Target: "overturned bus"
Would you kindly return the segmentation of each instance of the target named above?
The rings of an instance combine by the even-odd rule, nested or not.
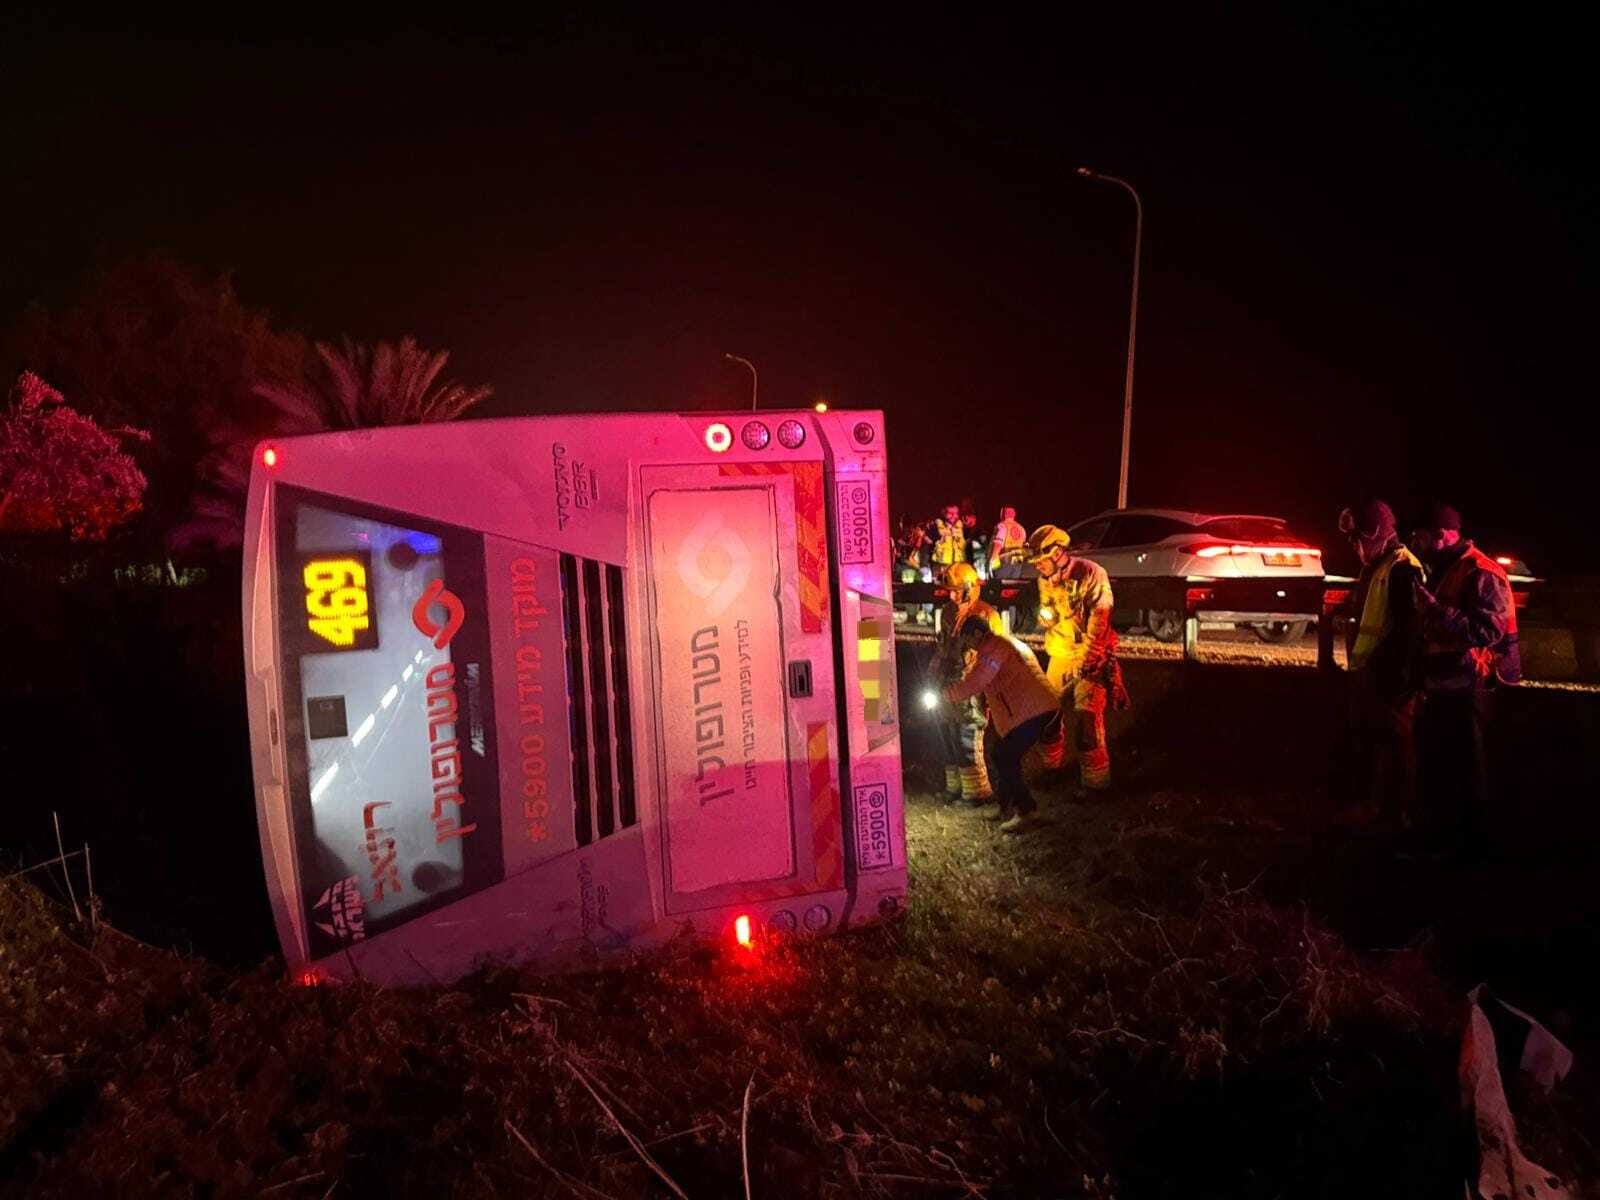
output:
[[[890,575],[885,437],[881,412],[550,416],[351,431],[280,440],[256,448],[249,490],[243,584],[246,671],[258,824],[270,898],[285,959],[303,979],[358,976],[383,983],[449,981],[490,959],[558,966],[591,962],[681,934],[835,929],[893,913],[906,901],[906,867]]]

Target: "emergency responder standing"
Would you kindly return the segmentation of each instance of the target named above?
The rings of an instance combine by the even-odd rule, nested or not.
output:
[[[942,658],[938,671],[941,686],[961,677],[967,668],[970,654],[962,650],[957,635],[965,622],[976,621],[1003,637],[1007,634],[1003,620],[993,607],[981,599],[981,580],[971,563],[956,563],[947,570],[944,581],[949,595],[941,611],[937,654]],[[960,798],[970,803],[983,804],[993,796],[987,767],[985,733],[988,720],[981,699],[974,697],[955,707],[953,716],[957,733],[946,742],[954,750]]]
[[[988,558],[991,577],[1013,576],[1024,562],[1027,534],[1023,526],[1016,521],[1016,509],[1007,505],[1000,510],[1000,518],[991,535]]]
[[[966,530],[958,505],[947,505],[929,527],[930,559],[933,578],[942,580],[947,569],[956,563],[966,562]]]
[[[1339,516],[1339,529],[1347,537],[1363,565],[1350,602],[1346,639],[1350,731],[1354,763],[1354,804],[1341,820],[1342,825],[1368,825],[1381,821],[1400,831],[1409,827],[1414,817],[1416,770],[1414,730],[1420,687],[1421,634],[1413,587],[1423,580],[1422,567],[1415,555],[1400,542],[1392,508],[1379,499],[1354,509],[1345,509]]]
[[[1419,853],[1444,854],[1460,851],[1479,857],[1487,849],[1490,813],[1485,733],[1496,687],[1520,683],[1521,667],[1513,592],[1503,567],[1462,537],[1460,515],[1447,505],[1436,504],[1413,534],[1411,544],[1426,566],[1428,583],[1413,585],[1423,633],[1423,697],[1416,730],[1425,826],[1407,848]]]
[[[960,649],[971,652],[963,677],[944,688],[944,697],[955,704],[982,693],[996,734],[993,755],[1001,811],[1012,813],[999,827],[1006,833],[1023,833],[1035,823],[1037,804],[1025,782],[1021,765],[1026,752],[1048,736],[1054,722],[1059,736],[1059,697],[1042,671],[1032,650],[1014,639],[995,633],[984,621],[970,619],[964,622],[956,640]]]
[[[1111,786],[1110,759],[1105,730],[1105,715],[1109,702],[1122,708],[1127,702],[1116,657],[1116,637],[1112,628],[1113,596],[1106,570],[1094,561],[1069,554],[1070,538],[1066,531],[1048,523],[1037,528],[1028,540],[1028,558],[1039,574],[1039,623],[1044,626],[1049,682],[1060,691],[1063,710],[1071,707],[1073,735],[1078,752],[1082,793],[1104,794]]]

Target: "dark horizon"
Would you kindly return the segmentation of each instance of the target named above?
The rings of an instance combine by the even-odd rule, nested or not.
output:
[[[1537,571],[1597,569],[1581,491],[1600,419],[1564,399],[1582,385],[1580,322],[1592,309],[1592,185],[1579,173],[1576,45],[1556,30],[1470,27],[1447,10],[1409,7],[1327,15],[1137,16],[1125,27],[932,24],[876,15],[833,23],[767,14],[632,22],[562,11],[517,37],[176,37],[17,28],[0,54],[11,162],[0,205],[14,237],[0,281],[0,326],[32,303],[63,304],[94,268],[158,248],[202,270],[230,272],[243,301],[319,339],[415,337],[452,353],[451,376],[497,388],[483,413],[746,406],[750,377],[724,351],[757,362],[763,408],[828,402],[888,411],[896,511],[926,516],[947,499],[972,494],[984,519],[1011,502],[1028,525],[1087,517],[1115,501],[1133,218],[1125,193],[1072,175],[1080,163],[1131,180],[1146,206],[1130,502],[1280,514],[1327,546],[1339,505],[1376,490],[1406,510],[1431,495],[1452,501],[1488,549],[1524,555]]]

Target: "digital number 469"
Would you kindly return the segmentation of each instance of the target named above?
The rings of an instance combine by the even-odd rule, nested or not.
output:
[[[336,646],[349,646],[354,643],[356,634],[370,627],[365,569],[359,561],[352,559],[311,561],[303,570],[303,580],[307,590],[306,603],[309,629]]]

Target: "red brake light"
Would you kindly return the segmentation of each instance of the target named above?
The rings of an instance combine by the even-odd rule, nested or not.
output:
[[[1297,544],[1249,544],[1193,543],[1180,547],[1180,553],[1193,555],[1203,558],[1256,554],[1293,554],[1308,557],[1321,557],[1320,548]]]
[[[751,920],[748,915],[742,914],[735,918],[734,931],[736,940],[741,947],[749,948],[752,944],[751,925]]]
[[[261,457],[263,465],[269,468],[275,468],[278,462],[279,456],[277,449],[272,446],[267,446],[262,450]]]
[[[723,453],[731,447],[733,436],[731,430],[727,424],[720,422],[715,422],[707,427],[704,436],[705,444],[709,450],[715,453]]]

